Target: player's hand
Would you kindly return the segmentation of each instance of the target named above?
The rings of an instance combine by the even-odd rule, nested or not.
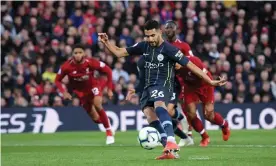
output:
[[[224,78],[226,77],[219,77],[219,80],[212,80],[211,83],[213,86],[224,86],[227,82],[228,81]]]
[[[175,66],[175,70],[179,70],[182,66],[180,64],[176,63]]]
[[[102,43],[106,43],[108,40],[108,35],[105,33],[98,33],[99,42],[100,40]]]
[[[63,93],[63,97],[66,101],[66,99],[71,100],[72,100],[72,98],[71,94],[67,93],[69,92],[65,92]]]
[[[135,93],[135,89],[129,89],[127,94],[126,99],[128,101],[130,101],[132,97]]]
[[[110,89],[108,89],[108,93],[107,91],[109,99],[112,99],[113,95],[113,91]]]

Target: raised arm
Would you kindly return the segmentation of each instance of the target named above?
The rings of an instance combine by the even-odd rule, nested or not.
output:
[[[194,74],[201,78],[207,83],[210,85],[215,86],[222,86],[226,84],[226,82],[225,78],[220,78],[220,80],[211,80],[207,74],[205,73],[198,67],[193,63],[185,56],[184,55],[180,50],[176,49],[172,49],[170,54],[169,55],[170,58],[181,65],[181,66],[185,66],[191,70]]]
[[[122,57],[130,55],[142,55],[144,50],[145,42],[141,42],[137,43],[130,47],[124,48],[120,48],[110,43],[110,42],[106,33],[98,33],[99,39],[115,56],[119,58]]]
[[[99,40],[108,48],[108,50],[112,52],[115,56],[119,58],[122,57],[127,56],[129,55],[126,49],[127,48],[120,48],[110,43],[110,40],[109,42],[108,37],[106,33],[98,33]]]

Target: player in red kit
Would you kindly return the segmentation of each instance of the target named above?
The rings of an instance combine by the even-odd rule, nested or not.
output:
[[[82,45],[75,45],[73,48],[73,57],[66,61],[61,67],[59,71],[56,76],[55,83],[60,92],[63,94],[63,98],[71,100],[72,98],[71,94],[63,89],[61,81],[67,75],[69,80],[68,89],[70,89],[77,95],[81,102],[82,106],[87,112],[91,118],[95,123],[102,123],[106,130],[106,144],[113,144],[115,141],[113,134],[111,130],[110,123],[105,111],[104,110],[102,104],[102,90],[103,86],[98,82],[100,81],[94,78],[94,71],[98,71],[107,75],[107,79],[108,95],[110,98],[113,96],[112,87],[112,70],[104,63],[94,59],[85,57],[84,48]]]
[[[205,132],[204,128],[201,121],[199,119],[196,114],[196,104],[201,101],[203,105],[203,110],[204,118],[213,124],[219,125],[221,127],[222,131],[223,140],[226,141],[230,138],[230,129],[226,120],[224,120],[220,114],[214,111],[214,87],[210,85],[205,82],[198,76],[193,74],[189,69],[178,64],[176,64],[176,68],[179,76],[183,79],[184,83],[184,99],[186,108],[193,127],[197,132],[201,133],[201,134]],[[192,56],[187,56],[187,58],[208,75],[211,80],[212,78],[211,73],[207,70],[202,62],[198,57]],[[201,146],[207,146],[210,140],[208,135],[202,135],[202,139],[200,143]]]
[[[178,39],[176,35],[177,25],[174,21],[170,20],[165,23],[165,29],[164,31],[168,42],[180,49],[183,54],[187,56],[194,56],[189,44]],[[187,114],[187,111],[185,111],[185,106],[184,104],[180,105],[182,106],[183,113],[185,114],[187,121],[186,123],[181,122],[182,129],[188,134],[188,136],[192,137],[192,129],[190,120]],[[184,142],[186,141],[181,139],[179,143],[179,146],[190,145],[194,145],[193,140],[190,140],[192,141],[188,144]],[[176,77],[181,87],[184,87],[184,82],[183,82],[182,78],[177,75],[176,76]],[[168,110],[173,114],[172,112],[174,112],[174,105],[170,103],[168,106]],[[179,98],[182,99],[182,97],[183,96],[179,95]],[[206,131],[203,135],[207,135]],[[183,91],[184,91],[184,89],[180,90]],[[181,93],[182,95],[182,92]]]

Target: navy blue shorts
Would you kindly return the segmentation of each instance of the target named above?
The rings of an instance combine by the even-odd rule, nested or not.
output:
[[[140,105],[142,109],[143,110],[146,106],[153,107],[154,107],[154,102],[158,101],[162,101],[165,102],[166,106],[168,104],[173,96],[173,92],[168,89],[167,87],[157,86],[150,86],[143,90],[142,96],[140,100]]]

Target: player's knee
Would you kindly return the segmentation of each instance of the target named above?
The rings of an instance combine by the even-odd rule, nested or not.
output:
[[[98,115],[97,117],[93,117],[92,115],[91,119],[95,122],[97,122],[99,119]]]
[[[156,114],[153,110],[153,109],[148,107],[143,110],[143,111],[147,119],[148,123],[151,123],[153,121],[158,120],[158,118]]]
[[[196,113],[194,112],[188,112],[188,115],[189,119],[193,119],[197,117]]]
[[[196,106],[193,104],[189,104],[186,108],[186,110],[190,119],[195,119],[193,118],[197,117],[196,112]]]
[[[154,101],[154,106],[155,108],[159,107],[163,107],[163,108],[167,109],[165,103],[166,102],[160,101],[156,101],[155,103]]]
[[[103,108],[102,103],[100,102],[94,102],[94,107],[96,111],[101,111]]]
[[[94,108],[95,106],[96,111],[101,111],[103,109],[102,102],[101,98],[97,97],[96,97],[93,102]]]
[[[172,117],[174,115],[175,111],[174,104],[168,104],[168,105],[167,109],[170,116]]]
[[[214,106],[211,104],[207,104],[209,105],[205,105],[204,108],[204,118],[210,121],[211,120],[213,119],[214,111]]]

